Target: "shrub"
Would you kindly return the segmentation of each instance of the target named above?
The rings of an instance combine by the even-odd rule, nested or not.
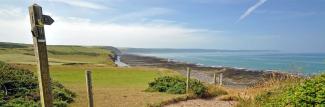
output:
[[[301,106],[305,107],[310,106],[321,106],[321,107],[325,106],[325,74],[317,76],[316,76],[310,79],[308,79],[300,83],[293,85],[288,85],[279,89],[277,89],[270,91],[264,93],[256,97],[256,99],[257,103],[263,106]]]
[[[299,85],[299,86],[292,88],[290,89],[292,90],[288,90],[287,94],[293,94],[287,99],[291,100],[290,104],[291,103],[298,106],[318,106],[320,105],[325,106],[325,74],[323,75],[317,76],[312,79],[307,80],[302,84]]]
[[[154,81],[149,83],[149,89],[148,87],[147,91],[167,92],[167,93],[176,94],[185,94],[186,92],[186,78],[179,77],[163,76],[165,77],[160,77],[155,79]],[[192,79],[190,81],[190,89],[189,91],[198,96],[204,96],[207,92],[207,87],[203,85],[200,81]]]
[[[34,73],[28,70],[16,68],[7,64],[0,62],[0,106],[29,107],[36,107],[40,106],[40,104],[39,100],[40,100],[38,88],[38,83],[37,78],[34,74]],[[54,98],[54,102],[55,106],[58,106],[62,107],[62,106],[72,102],[75,95],[74,93],[68,90],[61,84],[57,82],[54,82],[51,84]]]
[[[180,83],[176,83],[172,86],[168,88],[170,89],[167,89],[167,93],[177,94],[181,94],[186,92],[187,91],[183,88],[186,87],[186,86],[187,85],[182,82],[178,82]]]
[[[207,95],[207,87],[206,87],[199,81],[195,79],[193,81],[191,78],[190,83],[190,91],[191,91],[196,95],[202,97],[206,95]]]

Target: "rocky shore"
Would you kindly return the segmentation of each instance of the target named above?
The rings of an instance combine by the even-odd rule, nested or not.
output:
[[[189,67],[192,69],[191,75],[192,77],[204,82],[209,83],[213,83],[213,76],[215,72],[218,76],[221,72],[223,75],[223,84],[227,87],[243,88],[255,85],[256,84],[260,83],[272,78],[285,78],[289,75],[288,74],[276,72],[251,70],[234,68],[228,67],[211,67],[194,64],[176,61],[175,61],[168,59],[161,58],[148,56],[144,56],[133,54],[122,54],[121,57],[121,61],[129,65],[130,66],[154,67],[171,69],[175,70],[184,75],[186,75],[186,68]]]

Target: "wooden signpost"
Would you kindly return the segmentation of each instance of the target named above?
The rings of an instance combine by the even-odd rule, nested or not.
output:
[[[30,22],[31,24],[31,29],[33,37],[35,56],[37,60],[38,76],[39,85],[41,102],[42,107],[53,107],[53,102],[51,88],[51,81],[48,64],[48,59],[46,43],[44,27],[44,25],[51,25],[54,21],[50,16],[44,15],[43,15],[41,6],[37,5],[38,4],[34,4],[29,7]]]

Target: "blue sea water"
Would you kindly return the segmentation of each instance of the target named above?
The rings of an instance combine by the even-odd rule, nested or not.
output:
[[[219,66],[232,67],[249,69],[256,70],[276,70],[286,72],[299,72],[305,74],[316,74],[320,73],[325,72],[325,53],[294,53],[262,52],[201,52],[199,53],[195,52],[191,53],[190,51],[186,53],[142,53],[142,55],[159,57],[164,58],[172,59],[174,60],[192,63],[201,64],[207,66]]]

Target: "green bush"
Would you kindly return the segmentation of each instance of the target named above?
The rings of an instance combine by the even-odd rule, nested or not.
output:
[[[34,74],[34,73],[28,70],[16,68],[7,64],[0,62],[0,106],[4,106],[25,107],[36,107],[40,106],[39,100],[40,100],[39,94],[38,83],[37,77]],[[69,103],[73,102],[73,98],[76,97],[74,93],[68,90],[61,84],[57,82],[54,82],[51,84],[54,98],[54,102],[55,106],[57,106],[62,107],[64,104],[65,106]]]
[[[148,87],[147,91],[167,92],[167,93],[176,94],[185,94],[186,92],[186,78],[179,77],[163,76],[165,77],[160,77],[155,79],[154,81],[149,83],[149,89]],[[207,92],[207,87],[203,85],[200,81],[192,79],[190,81],[190,89],[189,91],[196,95],[201,97],[205,95]]]
[[[198,96],[203,96],[207,94],[207,87],[204,86],[200,81],[196,80],[191,80],[190,83],[190,90],[193,91],[194,94]]]
[[[299,106],[316,106],[320,105],[325,106],[325,74],[323,75],[317,76],[312,79],[308,80],[307,80],[302,84],[301,84],[297,87],[291,89],[293,90],[289,90],[289,93],[287,94],[295,94],[288,97],[291,99],[293,104]]]
[[[289,86],[283,87],[281,89],[277,89],[272,91],[266,92],[256,97],[256,100],[260,105],[265,106],[270,106],[268,107],[275,106],[292,106],[307,107],[311,106],[316,107],[325,107],[325,74],[321,75],[319,75],[314,77],[310,79],[305,80],[304,82]]]

